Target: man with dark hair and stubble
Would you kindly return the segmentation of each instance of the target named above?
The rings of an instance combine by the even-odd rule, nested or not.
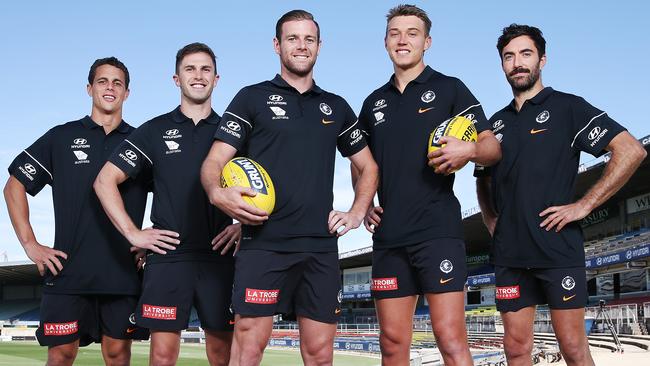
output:
[[[459,202],[453,193],[454,171],[471,161],[487,165],[495,163],[500,157],[499,145],[489,128],[481,105],[461,80],[441,73],[424,64],[424,53],[431,45],[431,22],[425,11],[413,5],[401,5],[389,10],[385,35],[385,47],[392,62],[394,73],[388,83],[371,93],[364,102],[358,120],[381,172],[378,192],[379,206],[370,205],[365,222],[366,227],[373,234],[372,286],[380,327],[380,341],[383,365],[409,365],[413,316],[419,296],[424,295],[427,301],[436,342],[446,365],[472,365],[472,359],[468,348],[464,316],[464,289],[467,273]],[[438,125],[457,116],[465,117],[473,122],[479,134],[477,143],[466,142],[450,137],[442,137],[439,143],[447,145],[427,157],[427,139]],[[353,168],[352,176],[355,181],[357,173]]]
[[[143,124],[116,149],[98,176],[95,185],[97,195],[114,225],[134,246],[148,250],[144,274],[143,289],[135,316],[137,324],[151,330],[150,364],[155,365],[170,365],[176,363],[180,351],[181,331],[188,326],[192,306],[196,310],[206,337],[206,353],[210,365],[228,365],[233,325],[233,315],[229,309],[232,287],[234,256],[240,232],[238,224],[233,225],[231,219],[211,205],[200,183],[200,167],[211,146],[220,118],[211,108],[211,96],[219,78],[214,53],[207,45],[193,42],[177,52],[174,81],[180,92],[180,106]],[[144,174],[153,174],[152,229],[140,230],[127,216],[118,193],[121,187]]]
[[[124,64],[114,57],[95,60],[89,71],[87,91],[92,100],[91,116],[54,127],[16,157],[9,168],[10,177],[4,189],[5,200],[14,229],[27,255],[35,264],[44,280],[40,311],[40,324],[36,334],[39,343],[48,347],[47,365],[71,365],[75,360],[79,347],[100,341],[105,365],[129,365],[131,339],[148,339],[148,331],[135,325],[134,314],[140,289],[140,281],[128,241],[111,225],[92,188],[93,181],[113,149],[121,143],[135,129],[122,120],[122,106],[129,94],[129,73]],[[35,237],[29,218],[29,207],[26,194],[37,195],[46,184],[52,187],[55,224],[54,248],[40,244]],[[144,175],[122,187],[118,195],[124,202],[127,215],[139,228],[142,224],[150,178]]]
[[[240,366],[259,365],[271,334],[274,314],[295,314],[299,325],[301,354],[305,365],[331,365],[336,324],[341,312],[341,282],[336,238],[359,226],[376,189],[377,168],[358,126],[355,114],[343,98],[321,89],[313,80],[313,70],[320,48],[319,27],[311,14],[301,9],[287,12],[278,20],[274,48],[280,59],[281,72],[271,80],[243,88],[228,106],[215,137],[215,141],[202,169],[202,180],[212,202],[232,217],[243,223],[241,250],[237,253],[233,297],[233,306],[236,318],[231,364]],[[276,191],[275,209],[271,214],[244,203],[242,195],[253,196],[255,191],[241,187],[221,188],[220,181],[222,168],[237,153],[259,162],[269,173]],[[332,210],[334,165],[337,147],[342,155],[349,158],[359,173],[355,191],[355,200],[349,212]]]
[[[583,239],[579,221],[617,192],[631,176],[646,156],[646,152],[638,141],[604,112],[592,106],[581,97],[557,91],[542,85],[541,72],[547,61],[545,41],[540,30],[532,26],[513,24],[504,29],[496,44],[503,70],[515,98],[490,119],[491,128],[501,143],[503,159],[491,168],[476,167],[478,197],[484,221],[492,237],[491,260],[495,267],[497,308],[501,313],[504,326],[504,348],[509,365],[531,365],[535,311],[538,304],[549,304],[551,320],[562,355],[568,365],[594,365],[584,329],[584,309],[587,293]],[[598,157],[610,151],[611,156],[602,176],[582,197],[574,201],[576,179],[581,151]]]

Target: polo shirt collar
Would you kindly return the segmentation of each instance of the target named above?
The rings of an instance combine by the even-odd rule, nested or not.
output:
[[[179,104],[179,106],[172,111],[172,120],[176,123],[193,122],[191,119],[183,114]],[[218,116],[215,111],[211,108],[211,112],[208,117],[202,120],[209,124],[218,124],[219,120]]]
[[[424,69],[415,79],[410,82],[409,83],[409,84],[413,82],[420,84],[422,84],[428,82],[430,78],[434,75],[435,71],[429,66],[427,65]],[[390,78],[388,83],[384,86],[384,90],[390,87],[395,87],[395,74],[393,74]]]
[[[102,126],[94,121],[93,121],[91,117],[87,115],[81,121],[82,125],[86,128],[90,129],[94,129]],[[123,119],[115,130],[119,132],[124,134],[129,132],[130,131],[130,127]]]
[[[545,87],[533,97],[527,100],[529,102],[536,105],[540,105],[543,104],[554,91],[555,90],[551,87]],[[516,111],[515,102],[514,97],[508,107],[514,111]]]
[[[291,90],[296,92],[297,94],[297,91],[294,87],[290,85],[278,74],[276,74],[276,75],[270,82],[276,86],[280,88]],[[318,94],[322,94],[323,90],[313,81],[313,83],[312,88],[304,93],[302,94],[313,93]]]

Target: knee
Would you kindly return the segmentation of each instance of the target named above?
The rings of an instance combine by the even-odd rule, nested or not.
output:
[[[75,359],[76,355],[76,350],[71,348],[64,348],[50,349],[48,352],[48,357],[47,366],[61,366],[72,365]]]
[[[107,366],[114,366],[129,365],[131,355],[130,351],[130,347],[111,347],[113,348],[105,349],[104,354],[105,362]]]
[[[381,351],[383,356],[388,357],[399,354],[405,351],[409,351],[411,340],[411,336],[409,332],[400,332],[382,329],[380,335],[380,343]]]
[[[165,349],[152,349],[151,358],[151,366],[171,366],[176,364],[178,355],[173,350]]]
[[[210,366],[227,366],[229,362],[230,358],[230,347],[213,346],[208,348],[207,349],[207,355]]]
[[[520,337],[506,334],[504,337],[504,348],[506,355],[506,357],[510,359],[522,357],[531,357],[533,346],[533,337]]]
[[[333,361],[333,344],[326,342],[313,342],[313,344],[302,346],[301,342],[301,351],[302,351],[304,360],[306,365],[332,365]]]
[[[582,338],[578,337],[562,340],[560,343],[560,348],[564,358],[567,364],[584,364],[584,362],[588,356],[588,346],[586,340]]]

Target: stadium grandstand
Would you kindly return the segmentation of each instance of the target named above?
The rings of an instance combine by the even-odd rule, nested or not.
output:
[[[580,222],[585,236],[586,270],[588,281],[588,304],[585,329],[590,335],[589,342],[594,350],[625,351],[626,365],[643,364],[635,358],[627,359],[635,354],[643,355],[638,360],[650,360],[650,195],[650,158],[646,158],[627,184],[615,195]],[[466,322],[475,363],[485,365],[504,365],[505,361],[502,348],[503,325],[495,306],[495,284],[493,268],[489,264],[489,235],[482,222],[480,209],[473,208],[463,212],[463,223],[467,248],[467,262],[469,270],[466,295]],[[379,348],[377,319],[370,291],[372,247],[368,246],[340,254],[343,286],[342,316],[334,348],[338,350],[378,354]],[[40,279],[35,265],[28,261],[0,263],[0,340],[35,340],[34,333],[38,325],[39,301],[41,292]],[[425,300],[420,298],[414,318],[414,333],[412,355],[412,365],[439,365],[443,362],[437,352]],[[561,359],[551,325],[549,308],[539,307],[535,322],[535,351],[533,357],[535,363],[554,363]],[[602,157],[580,165],[577,183],[577,197],[583,195],[601,175],[609,158],[607,154]],[[279,348],[296,348],[299,344],[296,323],[278,318],[270,345]],[[204,338],[195,313],[192,315],[191,328],[182,335],[185,342],[202,342]],[[646,150],[650,149],[650,135],[640,139]]]

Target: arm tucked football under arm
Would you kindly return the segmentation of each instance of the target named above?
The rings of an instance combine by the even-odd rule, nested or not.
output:
[[[479,134],[475,147],[475,156],[470,160],[483,166],[491,166],[500,161],[502,156],[500,144],[491,130],[485,130]]]
[[[351,161],[352,178],[352,182],[355,193],[355,198],[352,206],[350,212],[361,215],[361,218],[365,216],[366,212],[371,205],[377,190],[378,182],[378,167],[372,156],[369,148],[366,147],[357,153],[349,157]]]
[[[215,141],[201,167],[201,182],[208,196],[210,203],[218,207],[219,209],[232,218],[244,224],[251,225],[259,225],[268,219],[268,213],[265,211],[248,204],[242,199],[242,195],[254,197],[257,193],[254,189],[242,187],[236,187],[221,188],[221,182],[222,170],[229,160],[233,158],[237,152],[236,148],[227,143],[220,141]]]
[[[629,133],[626,131],[620,133],[607,145],[606,150],[611,151],[611,159],[607,164],[601,177],[581,199],[586,206],[590,211],[601,205],[618,191],[630,178],[645,158],[647,153],[641,144]]]
[[[487,176],[478,177],[476,181],[477,189],[477,196],[479,205],[484,223],[488,230],[491,236],[493,236],[496,223],[498,216],[494,207],[491,195],[491,177]]]

